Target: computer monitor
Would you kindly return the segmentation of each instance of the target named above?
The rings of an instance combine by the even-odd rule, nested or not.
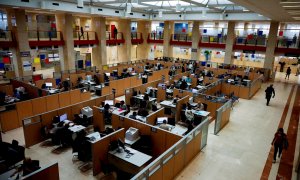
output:
[[[192,89],[192,93],[197,93],[200,92],[196,89]]]
[[[157,120],[157,124],[162,124],[164,120],[168,121],[168,117],[158,117]]]
[[[67,114],[64,114],[60,116],[60,122],[63,121],[67,120]]]
[[[51,83],[46,82],[46,84],[45,82],[46,87],[52,87],[53,84]]]
[[[106,73],[104,74],[108,77],[110,77],[110,73]]]
[[[105,100],[105,104],[110,104],[108,105],[113,106],[114,105],[114,101],[112,100]]]
[[[87,81],[91,81],[92,80],[92,76],[91,75],[87,75],[86,78]]]

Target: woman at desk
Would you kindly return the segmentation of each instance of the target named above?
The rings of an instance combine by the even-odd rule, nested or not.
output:
[[[125,110],[127,110],[127,107],[124,101],[122,101],[124,100],[120,101],[120,109]]]
[[[186,111],[185,112],[186,119],[190,122],[192,122],[194,118],[194,114],[193,113],[190,106],[188,106]]]
[[[198,103],[195,109],[195,110],[199,111],[204,110],[204,105],[202,103]]]

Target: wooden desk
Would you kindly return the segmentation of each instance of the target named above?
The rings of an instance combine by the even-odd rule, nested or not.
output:
[[[127,153],[125,152],[120,153],[116,150],[110,151],[108,153],[108,162],[113,165],[122,170],[129,173],[134,174],[138,173],[143,167],[152,157],[143,153],[128,147],[125,148],[134,154],[129,157],[127,157]]]
[[[173,104],[173,100],[169,101],[170,100],[166,100],[161,102],[160,101],[160,105],[164,107],[171,108],[176,108],[176,104]]]

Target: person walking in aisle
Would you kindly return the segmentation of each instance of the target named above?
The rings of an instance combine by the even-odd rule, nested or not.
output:
[[[276,158],[278,152],[278,158],[282,157],[281,156],[282,151],[283,149],[287,149],[288,145],[287,137],[285,133],[284,132],[283,128],[279,128],[275,134],[273,140],[271,144],[274,146],[273,164],[274,163],[276,162]]]
[[[286,71],[286,75],[285,80],[287,77],[289,81],[289,77],[291,73],[291,68],[289,66]]]
[[[271,99],[273,93],[273,99],[275,96],[275,91],[273,87],[273,85],[272,83],[269,87],[268,86],[266,90],[265,90],[267,102],[266,105],[269,106],[270,99]]]

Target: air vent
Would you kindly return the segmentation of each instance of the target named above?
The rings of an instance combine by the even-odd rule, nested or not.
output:
[[[21,2],[28,2],[29,4],[29,0],[21,0]]]
[[[133,13],[130,13],[130,15],[133,15]]]
[[[144,14],[142,14],[142,16],[147,16]]]
[[[115,11],[115,13],[119,13],[119,11]]]
[[[84,7],[77,6],[77,8],[82,9]]]
[[[98,11],[103,11],[103,10],[99,8]]]
[[[52,3],[52,5],[57,6],[59,6],[59,3]]]

